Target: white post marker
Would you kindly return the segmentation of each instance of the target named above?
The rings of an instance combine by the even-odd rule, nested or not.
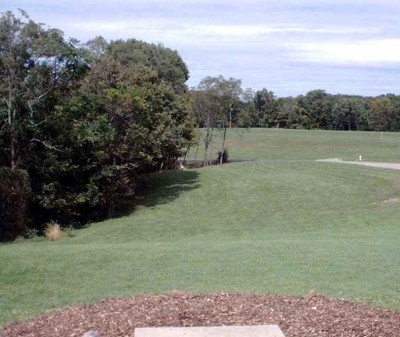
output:
[[[228,326],[206,327],[172,327],[150,328],[135,328],[135,337],[285,337],[278,325],[257,325],[255,326]]]
[[[359,161],[362,161],[362,155],[359,155]]]

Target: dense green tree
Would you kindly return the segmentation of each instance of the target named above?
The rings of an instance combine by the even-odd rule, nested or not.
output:
[[[279,98],[280,104],[279,103],[280,110],[280,114],[283,118],[284,123],[281,121],[279,121],[279,125],[282,127],[296,129],[301,129],[308,128],[309,123],[308,116],[304,108],[299,107],[295,98],[291,97],[285,98]]]
[[[256,113],[255,117],[256,125],[262,127],[275,127],[286,126],[286,121],[281,114],[280,103],[277,99],[273,92],[268,90],[264,88],[264,89],[257,91],[254,98],[255,112]]]
[[[247,88],[243,93],[242,98],[239,105],[237,117],[237,126],[242,127],[251,127],[256,125],[256,112],[254,103],[254,99],[255,93],[253,89]]]
[[[182,93],[187,91],[186,81],[189,79],[189,72],[187,67],[180,56],[177,51],[165,47],[159,44],[151,44],[133,39],[129,39],[125,41],[123,40],[112,41],[107,48],[107,54],[123,65],[128,67],[145,66],[155,71],[160,79],[171,84],[173,90],[177,93]]]
[[[0,167],[0,241],[12,241],[16,236],[25,234],[27,227],[27,220],[26,215],[29,191],[29,180],[27,176],[26,171],[17,169],[12,170],[8,167]]]
[[[136,196],[136,187],[140,174],[164,168],[173,168],[177,158],[193,139],[193,123],[187,94],[175,92],[174,83],[168,82],[160,77],[157,71],[141,64],[122,63],[116,56],[107,49],[92,65],[80,88],[64,108],[64,116],[68,116],[68,121],[64,120],[63,125],[75,125],[70,132],[71,142],[68,156],[62,159],[58,153],[56,162],[63,167],[65,182],[71,179],[75,182],[67,186],[58,182],[57,189],[62,189],[63,193],[58,193],[48,209],[52,218],[63,219],[69,222],[83,223],[94,217],[99,218],[111,216],[120,210],[123,202],[128,202]],[[53,186],[57,178],[48,174],[48,185]]]
[[[57,157],[66,156],[69,136],[68,131],[68,125],[64,123],[63,104],[77,87],[78,81],[84,74],[88,67],[74,41],[66,41],[61,31],[54,29],[46,29],[40,24],[35,23],[23,11],[19,17],[8,11],[0,17],[0,83],[1,108],[0,123],[1,165],[21,174],[9,174],[10,181],[2,180],[1,185],[27,186],[30,188],[20,188],[16,190],[26,194],[28,189],[32,191],[29,201],[27,195],[13,196],[17,199],[25,200],[35,214],[30,214],[31,219],[40,212],[41,207],[35,208],[36,204],[44,207],[53,202],[57,193],[57,180],[46,185],[42,179],[46,172],[54,172],[56,177],[62,167]],[[24,217],[24,212],[18,212],[19,219],[14,218],[16,226]],[[24,183],[14,177],[18,176],[28,180]],[[2,179],[7,179],[7,175],[2,175]],[[43,174],[35,174],[39,171]]]
[[[304,96],[298,98],[298,103],[299,107],[303,108],[306,113],[308,122],[308,128],[313,129],[317,128],[326,129],[330,128],[330,124],[332,120],[332,107],[333,103],[332,96],[328,94],[323,90],[314,90],[309,92]]]
[[[366,110],[365,103],[362,99],[355,97],[336,97],[332,110],[333,119],[332,122],[332,128],[338,130],[368,130],[369,126],[368,119],[366,114]]]
[[[371,121],[371,125],[374,130],[381,131],[396,131],[400,130],[400,97],[393,95],[385,95],[383,96],[377,97],[370,101],[369,106],[369,112]]]
[[[13,169],[25,166],[27,150],[31,141],[41,142],[43,146],[48,146],[45,140],[39,139],[38,124],[41,118],[40,114],[44,110],[49,111],[52,107],[61,87],[65,90],[70,84],[71,76],[75,71],[74,48],[64,41],[61,32],[51,29],[46,30],[40,25],[34,22],[22,11],[22,17],[16,17],[12,12],[6,12],[0,19],[0,93],[2,97],[2,110],[1,126],[4,145],[8,152],[7,159],[1,164],[9,166]]]
[[[0,218],[5,219],[0,225],[1,239],[11,239],[25,229],[23,210],[29,209],[30,226],[40,229],[51,219],[63,225],[82,224],[90,220],[114,214],[120,207],[122,201],[128,201],[135,195],[137,181],[140,174],[163,168],[174,167],[176,160],[193,141],[194,132],[192,114],[185,82],[188,77],[187,67],[177,53],[167,48],[134,40],[109,42],[100,37],[90,41],[82,49],[75,40],[65,40],[61,31],[54,29],[46,29],[34,22],[23,12],[20,18],[9,12],[0,17],[0,167],[0,183],[22,193],[14,197],[20,215],[18,219],[6,212],[10,199],[6,188],[0,191]]]

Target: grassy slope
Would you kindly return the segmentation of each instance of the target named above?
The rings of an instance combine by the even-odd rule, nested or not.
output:
[[[179,290],[202,292],[221,291],[297,294],[306,294],[313,291],[331,296],[369,302],[400,310],[400,248],[399,203],[394,200],[400,197],[400,172],[332,163],[316,163],[310,159],[337,157],[354,160],[361,153],[367,160],[396,161],[400,156],[400,134],[384,134],[382,142],[379,133],[267,130],[235,131],[228,142],[232,159],[255,159],[257,162],[239,162],[223,166],[154,175],[152,182],[155,188],[133,215],[95,224],[86,229],[75,231],[75,237],[59,242],[32,241],[0,245],[0,323],[31,316],[55,307],[93,301],[109,296],[130,295],[140,293],[161,293]]]
[[[332,131],[311,130],[259,129],[233,129],[232,131],[228,129],[227,147],[232,158],[246,160],[258,160],[262,159],[269,160],[310,160],[341,157],[344,160],[358,160],[358,156],[361,154],[364,160],[373,161],[400,162],[400,133],[362,132]],[[220,149],[221,141],[221,134],[217,135],[214,139],[214,145],[213,152],[214,154]],[[204,155],[201,147],[196,158],[202,158]],[[194,149],[189,155],[189,157],[194,157]]]

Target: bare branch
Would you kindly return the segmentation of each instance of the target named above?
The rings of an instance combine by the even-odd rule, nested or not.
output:
[[[54,146],[49,144],[44,141],[40,140],[36,138],[31,139],[31,142],[36,142],[40,143],[47,148],[55,151],[62,152],[57,146]]]
[[[50,92],[48,91],[28,101],[28,106],[31,112],[31,117],[33,117],[33,110],[32,106],[42,98]]]

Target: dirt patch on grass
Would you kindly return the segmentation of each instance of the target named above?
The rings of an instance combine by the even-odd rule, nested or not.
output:
[[[98,330],[102,337],[110,336],[134,336],[134,327],[189,326],[251,325],[268,324],[278,324],[286,337],[312,337],[316,336],[345,337],[400,337],[400,312],[353,303],[348,301],[336,300],[317,295],[302,297],[258,295],[226,294],[222,293],[203,295],[187,293],[174,293],[166,296],[139,296],[127,298],[109,298],[94,304],[64,308],[27,321],[7,324],[0,333],[1,337],[36,337],[49,336],[70,337],[81,336],[88,330]]]
[[[400,199],[398,198],[392,198],[385,200],[381,203],[392,204],[400,202]]]

